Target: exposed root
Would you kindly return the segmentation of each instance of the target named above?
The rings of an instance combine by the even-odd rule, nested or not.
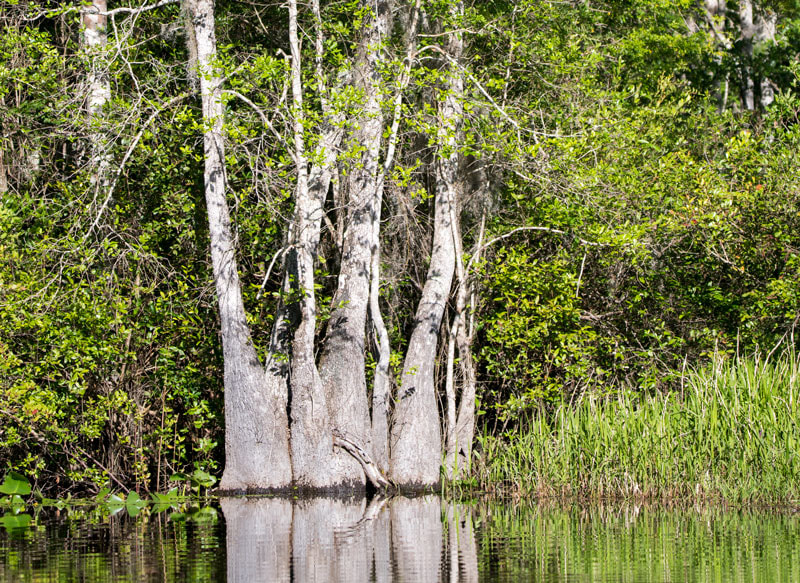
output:
[[[366,476],[369,481],[376,489],[381,490],[388,488],[391,484],[381,472],[371,458],[371,456],[361,447],[334,429],[333,434],[334,445],[346,451],[356,459],[361,465]]]

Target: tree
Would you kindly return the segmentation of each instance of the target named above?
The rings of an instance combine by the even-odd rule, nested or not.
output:
[[[332,110],[322,66],[322,30],[318,3],[313,8],[316,23],[315,76],[320,95],[323,134],[309,160],[298,7],[294,0],[289,3],[289,24],[292,152],[296,171],[293,216],[285,253],[284,306],[278,312],[267,358],[267,383],[256,356],[244,311],[225,196],[223,119],[220,78],[216,71],[212,8],[209,3],[191,2],[205,124],[205,185],[216,287],[219,300],[225,365],[226,415],[226,467],[221,486],[223,490],[258,490],[294,486],[307,490],[361,489],[368,479],[376,488],[388,485],[385,472],[402,488],[427,488],[439,482],[442,440],[434,368],[441,325],[456,266],[457,198],[459,176],[458,125],[462,113],[461,34],[452,32],[444,60],[447,80],[441,89],[440,121],[436,136],[434,224],[430,264],[409,340],[387,449],[387,337],[379,306],[380,220],[386,172],[391,171],[402,107],[402,94],[408,82],[420,5],[411,6],[406,55],[393,103],[393,118],[386,141],[383,98],[393,11],[392,2],[364,3],[350,78],[360,104],[347,121],[351,129],[350,141],[359,147],[345,158],[333,155],[341,136],[342,114]],[[334,174],[344,172],[345,209],[338,209],[342,235],[340,266],[325,335],[318,343],[315,266],[328,191]],[[370,320],[380,340],[379,370],[373,377],[373,407],[370,413],[366,371],[367,327]],[[455,2],[450,17],[455,27],[463,8]],[[259,465],[270,476],[253,474],[248,468]],[[268,440],[257,432],[272,431],[272,440]],[[280,460],[265,465],[263,459]],[[291,466],[285,461],[291,450]],[[288,406],[288,419],[281,416]]]
[[[226,466],[221,485],[223,490],[250,490],[286,488],[292,479],[288,445],[288,424],[286,414],[287,395],[282,375],[263,368],[258,359],[246,319],[236,258],[236,252],[227,200],[222,84],[218,67],[213,0],[188,0],[187,6],[193,24],[204,121],[204,182],[214,278],[219,308],[224,365],[226,432]]]

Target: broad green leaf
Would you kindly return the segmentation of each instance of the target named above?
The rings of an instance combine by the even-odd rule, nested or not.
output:
[[[10,495],[15,495],[28,496],[31,492],[31,487],[29,481],[24,476],[12,471],[6,475],[3,483],[0,487],[0,493]]]

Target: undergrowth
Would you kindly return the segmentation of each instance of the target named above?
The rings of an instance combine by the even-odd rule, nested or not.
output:
[[[710,365],[685,373],[680,391],[668,394],[643,395],[624,391],[608,398],[587,394],[578,402],[551,411],[539,410],[517,429],[500,437],[481,435],[472,480],[481,490],[506,494],[566,497],[712,500],[727,503],[797,504],[800,499],[800,431],[798,424],[800,389],[800,357],[792,350],[775,357],[716,357]]]

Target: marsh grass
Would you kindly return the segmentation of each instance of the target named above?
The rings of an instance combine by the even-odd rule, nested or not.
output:
[[[481,453],[473,472],[482,490],[527,495],[568,497],[714,500],[729,503],[800,504],[800,430],[798,426],[800,407],[800,359],[795,351],[788,351],[776,357],[716,357],[710,365],[684,374],[680,392],[644,396],[625,391],[611,397],[585,395],[580,401],[548,412],[540,409],[515,431],[500,438],[487,436],[480,437]]]

